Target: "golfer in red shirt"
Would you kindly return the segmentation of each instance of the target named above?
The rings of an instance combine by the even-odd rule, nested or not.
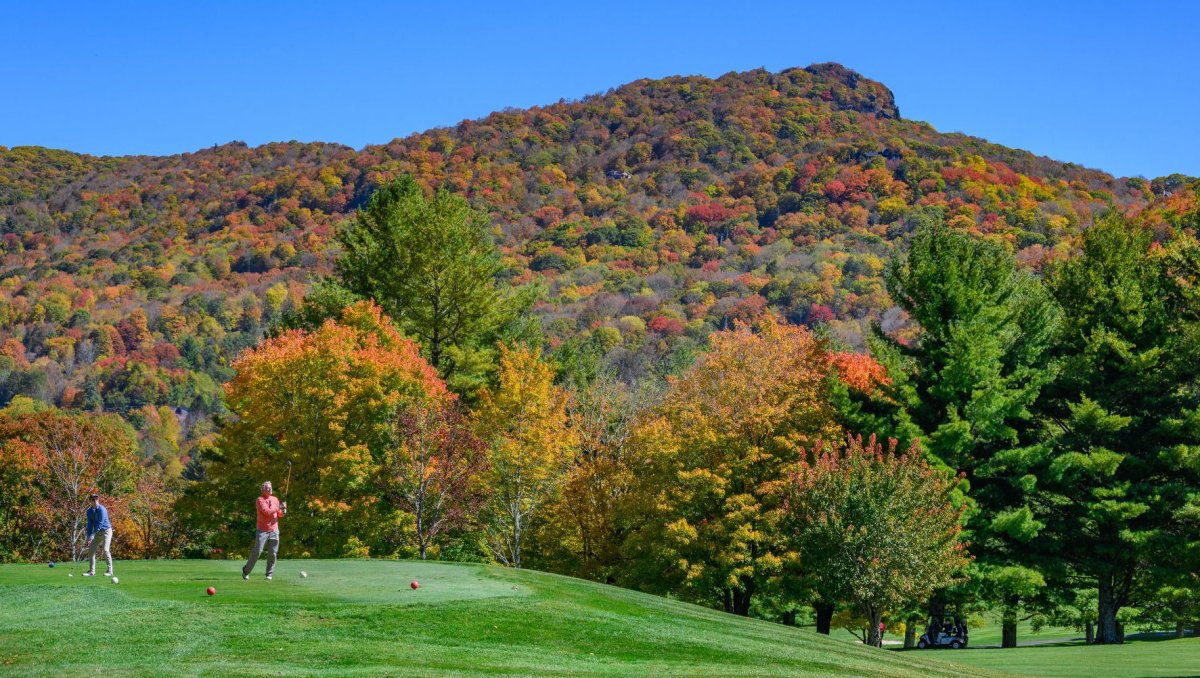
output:
[[[264,548],[268,549],[266,579],[271,581],[276,562],[279,542],[278,519],[286,514],[286,503],[282,503],[272,495],[272,483],[268,481],[261,485],[261,495],[256,499],[257,522],[256,537],[249,559],[242,570],[243,579],[247,580]]]

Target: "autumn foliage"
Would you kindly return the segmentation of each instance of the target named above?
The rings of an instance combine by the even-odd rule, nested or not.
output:
[[[487,444],[474,434],[460,406],[455,403],[434,401],[411,406],[397,412],[391,424],[392,439],[385,449],[381,470],[384,497],[395,507],[410,515],[412,541],[419,559],[424,559],[440,537],[448,531],[472,526],[488,495],[484,475],[488,468]]]
[[[209,494],[196,496],[225,507],[226,515],[240,516],[239,527],[254,516],[240,506],[249,506],[261,482],[272,479],[280,490],[290,461],[292,469],[289,526],[292,552],[341,556],[353,539],[389,553],[396,547],[396,532],[381,501],[376,483],[384,450],[394,448],[394,415],[412,407],[439,406],[452,399],[431,366],[421,357],[415,343],[402,337],[377,306],[364,302],[345,308],[339,321],[329,320],[312,333],[293,329],[244,354],[234,365],[237,374],[226,387],[226,399],[235,419],[221,434],[222,459],[211,468]],[[240,546],[244,533],[235,533],[221,543]],[[192,502],[192,511],[210,510]]]
[[[838,431],[825,391],[829,373],[829,356],[821,343],[807,330],[766,316],[756,325],[713,334],[710,349],[690,370],[671,382],[659,405],[644,417],[631,443],[637,451],[638,483],[628,508],[637,526],[624,547],[627,556],[637,562],[635,578],[646,588],[683,591],[689,598],[723,606],[728,611],[747,615],[754,595],[768,591],[781,574],[785,555],[775,527],[778,504],[770,488],[799,457],[804,446]]]
[[[489,545],[496,560],[515,567],[521,567],[532,525],[559,490],[571,461],[577,435],[568,426],[566,393],[553,383],[554,371],[537,350],[519,347],[500,351],[498,386],[484,393],[476,414],[477,432],[489,445],[490,469],[486,479],[491,492],[486,528]]]
[[[882,614],[910,602],[928,599],[932,592],[953,583],[967,563],[966,545],[960,540],[962,509],[952,503],[950,493],[955,481],[925,461],[917,444],[898,454],[896,441],[891,439],[886,447],[872,437],[848,436],[844,445],[819,443],[790,470],[778,486],[783,502],[783,532],[787,543],[798,555],[800,568],[821,599],[852,601],[869,622],[868,644],[876,644]]]
[[[331,143],[231,144],[177,156],[100,158],[35,147],[0,148],[0,502],[0,560],[77,556],[82,493],[99,486],[113,510],[123,556],[244,556],[260,481],[291,479],[283,555],[472,558],[543,568],[671,594],[735,612],[787,619],[815,597],[856,604],[867,618],[953,580],[963,557],[945,494],[970,507],[963,517],[975,554],[1001,569],[1050,563],[1041,589],[1004,602],[1006,619],[1020,606],[1055,606],[1082,581],[1099,597],[1103,640],[1115,639],[1117,612],[1161,599],[1195,570],[1197,413],[1196,338],[1200,182],[1190,177],[1120,178],[904,120],[888,88],[834,63],[805,68],[640,80],[585,99],[503,112],[356,150]],[[854,438],[834,447],[847,433],[899,437],[905,453]],[[966,475],[960,483],[929,471],[925,460]]]
[[[106,503],[119,506],[134,494],[137,474],[136,442],[132,430],[119,418],[112,416],[95,417],[52,411],[0,415],[0,479],[3,483],[3,497],[0,501],[0,559],[80,558],[85,544],[84,513],[93,492],[102,494]]]

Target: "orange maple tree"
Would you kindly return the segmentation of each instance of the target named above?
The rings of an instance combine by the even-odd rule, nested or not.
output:
[[[315,555],[335,555],[382,549],[389,554],[396,547],[394,523],[402,518],[380,500],[376,485],[381,457],[392,440],[389,423],[394,414],[416,404],[447,401],[452,398],[432,367],[420,356],[416,343],[401,336],[377,305],[362,301],[343,310],[340,319],[327,321],[314,331],[293,330],[267,340],[233,363],[237,374],[226,386],[226,398],[234,419],[223,431],[219,445],[223,457],[210,470],[209,499],[227,508],[239,528],[253,522],[253,500],[262,481],[273,480],[277,492],[290,489],[288,527],[290,542],[283,547]],[[291,466],[291,488],[283,485]],[[192,501],[192,510],[203,511],[199,502]]]

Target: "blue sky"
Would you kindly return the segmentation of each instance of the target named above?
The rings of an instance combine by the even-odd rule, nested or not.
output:
[[[0,1],[0,146],[40,145],[96,154],[170,154],[232,141],[322,140],[362,146],[510,107],[521,107],[599,92],[638,78],[683,74],[710,75],[762,67],[774,70],[826,61],[840,62],[892,88],[904,117],[1122,175],[1200,174],[1200,52],[1194,48],[1200,26],[1200,2],[1009,2],[985,9],[985,3],[855,2],[708,2],[472,3],[172,3],[65,3]]]

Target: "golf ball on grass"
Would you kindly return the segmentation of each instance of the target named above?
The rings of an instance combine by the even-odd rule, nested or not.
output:
[[[306,571],[301,571],[300,574],[302,578],[307,578],[307,576],[308,576]]]
[[[216,589],[215,588],[210,586],[206,589],[207,595],[211,596],[215,595],[216,591]]]
[[[68,577],[73,577],[73,573],[68,573]]]
[[[118,577],[114,576],[111,580],[113,584],[117,584],[120,582],[119,581]]]
[[[417,580],[413,580],[410,584],[411,589],[415,590],[419,588],[419,583]]]

